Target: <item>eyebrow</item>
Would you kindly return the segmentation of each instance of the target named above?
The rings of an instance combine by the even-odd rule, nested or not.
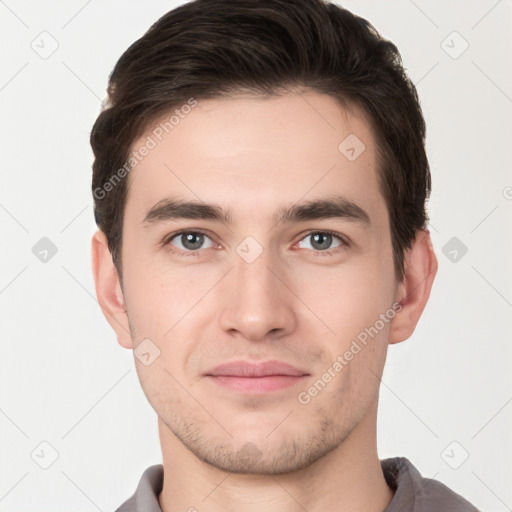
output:
[[[280,222],[285,223],[295,223],[304,221],[336,218],[358,223],[365,227],[369,227],[371,223],[369,214],[357,204],[340,195],[334,195],[326,198],[318,199],[279,208],[273,216],[273,220],[276,224]],[[233,222],[233,216],[231,210],[224,210],[219,204],[209,204],[201,202],[187,201],[169,197],[158,202],[148,211],[143,221],[144,227],[161,222],[179,219],[205,220],[224,223],[230,226]]]

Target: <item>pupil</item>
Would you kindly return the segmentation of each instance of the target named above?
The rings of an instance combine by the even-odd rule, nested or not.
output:
[[[320,243],[318,243],[318,239],[320,238],[324,238],[328,243],[327,242],[327,247],[318,247],[321,249],[327,249],[330,244],[330,242],[332,238],[332,236],[328,234],[327,234],[318,233],[313,235],[314,243],[315,244],[321,245],[325,245],[325,241],[324,240],[324,244]]]
[[[189,249],[195,249],[199,248],[202,244],[202,239],[203,235],[199,233],[188,233],[190,234],[186,234],[182,235],[182,242],[184,246],[185,247]],[[196,241],[194,244],[194,239],[196,239]]]

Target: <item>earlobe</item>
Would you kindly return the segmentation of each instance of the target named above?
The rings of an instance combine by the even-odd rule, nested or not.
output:
[[[132,348],[132,342],[127,313],[125,305],[123,293],[117,271],[113,263],[105,234],[99,229],[93,236],[91,242],[92,267],[97,298],[104,316],[116,333],[120,345],[126,348]]]
[[[405,253],[404,279],[399,285],[395,299],[397,303],[401,303],[401,309],[390,324],[389,343],[394,344],[408,339],[413,333],[429,298],[435,276],[437,272],[438,264],[428,230],[420,230],[417,234],[413,246]]]

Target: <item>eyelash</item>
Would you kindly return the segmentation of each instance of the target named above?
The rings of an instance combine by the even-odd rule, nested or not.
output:
[[[169,249],[179,257],[199,257],[201,251],[200,249],[196,250],[180,251],[174,248],[171,244],[172,240],[184,234],[201,234],[210,238],[206,232],[199,229],[192,230],[183,230],[170,235],[164,239],[161,245],[171,248]],[[304,235],[299,241],[299,242],[311,235],[318,234],[330,235],[338,239],[342,242],[342,245],[334,249],[323,251],[317,250],[313,250],[313,254],[316,256],[334,256],[341,251],[346,250],[350,245],[346,238],[335,232],[327,230],[312,230]]]

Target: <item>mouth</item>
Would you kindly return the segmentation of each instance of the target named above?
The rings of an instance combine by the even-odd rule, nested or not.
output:
[[[223,364],[208,371],[205,375],[215,383],[223,387],[238,391],[252,393],[264,393],[274,391],[296,385],[304,380],[309,374],[307,372],[286,363],[277,361],[267,361],[262,363],[256,364],[245,361],[235,361]]]

